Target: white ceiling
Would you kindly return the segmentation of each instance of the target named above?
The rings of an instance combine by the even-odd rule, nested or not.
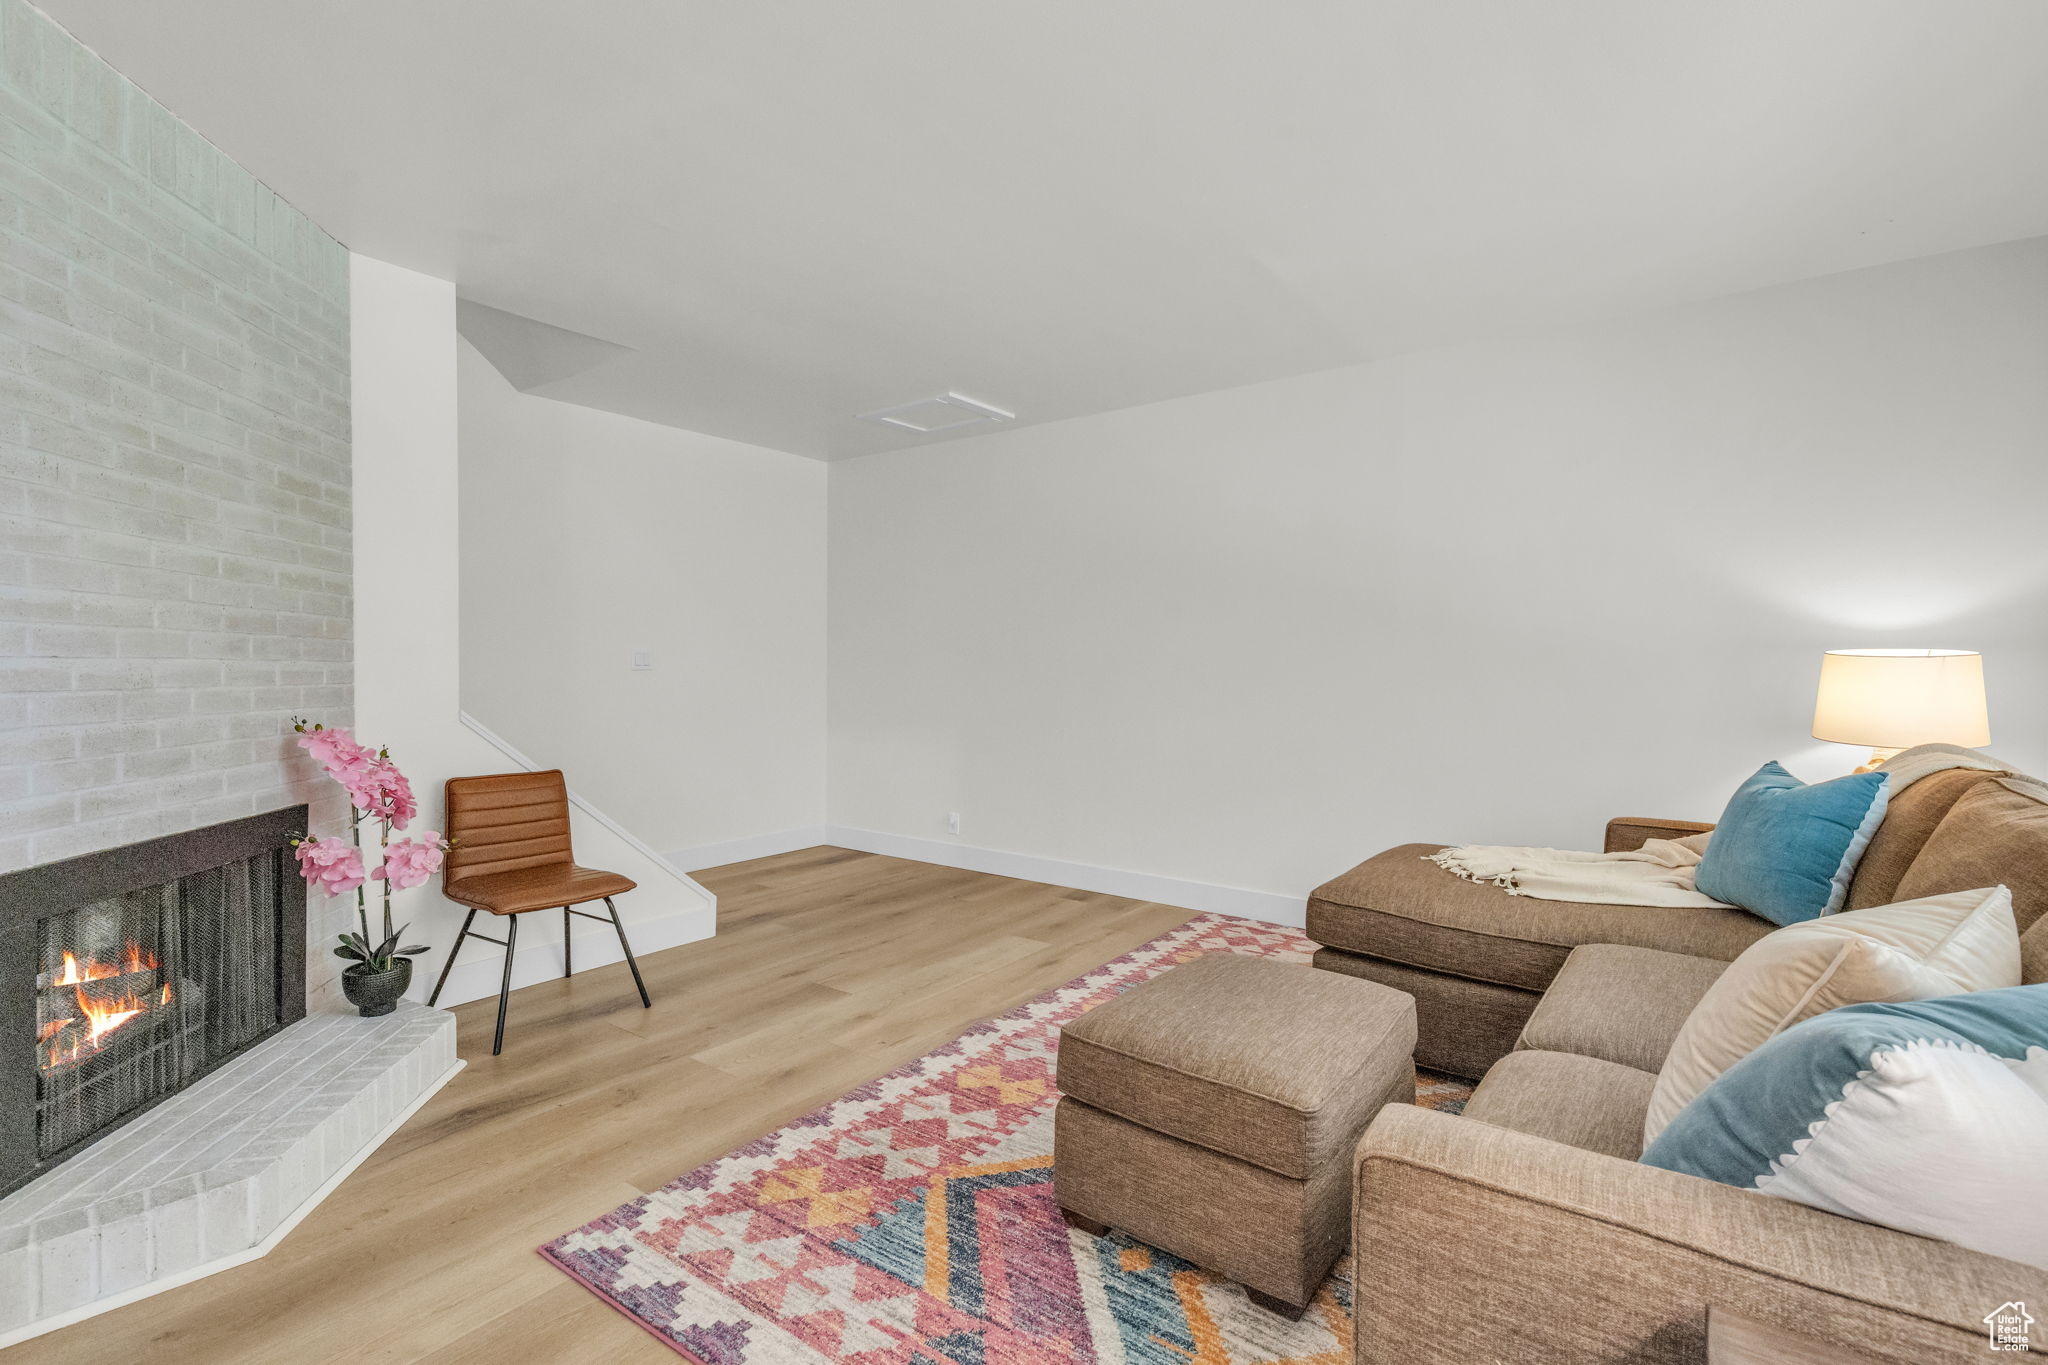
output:
[[[942,439],[852,421],[851,415],[952,389],[1040,422],[1335,366],[1487,333],[1604,315],[2048,231],[2048,5],[2035,0],[1542,0],[971,0],[431,0],[43,0],[59,21],[355,250],[455,280],[465,298],[629,350],[578,349],[578,367],[532,392],[829,459]]]

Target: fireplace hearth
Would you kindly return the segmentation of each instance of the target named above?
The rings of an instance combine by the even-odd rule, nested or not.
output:
[[[300,806],[0,876],[0,1195],[22,1186],[305,1014],[305,887],[291,865],[290,839],[306,831],[307,808]]]

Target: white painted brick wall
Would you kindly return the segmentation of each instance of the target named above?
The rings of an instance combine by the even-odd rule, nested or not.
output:
[[[294,711],[345,721],[352,705],[347,251],[23,0],[0,0],[0,870],[41,863],[310,799],[331,824],[341,808],[289,740]],[[318,941],[346,911],[338,903],[314,905]],[[314,979],[333,977],[316,953]]]

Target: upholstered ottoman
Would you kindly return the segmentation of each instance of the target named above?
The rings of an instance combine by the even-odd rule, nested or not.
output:
[[[1111,1227],[1237,1281],[1264,1307],[1298,1318],[1348,1241],[1351,1155],[1360,1133],[1384,1104],[1414,1102],[1415,1011],[1410,996],[1375,983],[1291,964],[1222,953],[1183,964],[1084,1014],[1063,1029],[1058,1055],[1054,1177],[1057,1196],[1070,1224],[1096,1236]]]

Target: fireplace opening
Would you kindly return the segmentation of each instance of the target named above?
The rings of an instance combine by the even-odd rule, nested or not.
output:
[[[216,1059],[236,1052],[277,1025],[274,858],[262,855],[156,887],[106,899],[41,921],[41,968],[37,976],[39,1152],[45,1158],[93,1134],[130,1111],[180,1087]]]
[[[24,1183],[304,1014],[304,885],[290,867],[290,838],[305,831],[305,809],[300,807],[0,877],[0,1193]]]

